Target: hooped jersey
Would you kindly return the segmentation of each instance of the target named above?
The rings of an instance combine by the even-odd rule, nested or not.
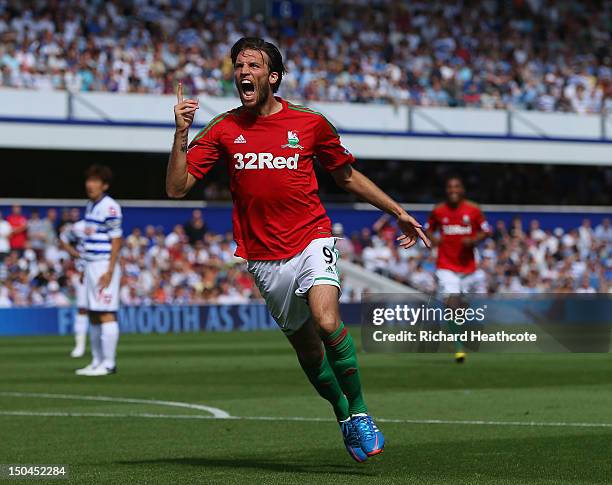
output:
[[[86,207],[84,220],[86,221],[85,232],[86,236],[83,242],[84,256],[84,260],[89,261],[110,260],[112,247],[111,239],[122,237],[122,212],[120,206],[114,199],[107,195],[103,195],[101,199],[95,202],[89,201]]]
[[[60,239],[65,243],[74,246],[80,255],[79,259],[75,261],[75,265],[79,271],[84,271],[84,256],[85,254],[84,243],[87,238],[86,228],[87,226],[86,220],[82,219],[74,223],[69,224],[63,229],[60,235]]]
[[[315,158],[329,172],[355,161],[353,155],[342,145],[335,129],[323,115],[305,107],[292,104],[277,97],[282,106],[281,111],[265,117],[256,116],[241,107],[217,116],[193,138],[187,153],[188,172],[201,180],[217,161],[225,161],[229,172],[233,207],[234,238],[237,244],[236,255],[251,260],[277,260],[289,258],[300,252],[314,239],[331,236],[331,223],[319,198],[314,166]]]

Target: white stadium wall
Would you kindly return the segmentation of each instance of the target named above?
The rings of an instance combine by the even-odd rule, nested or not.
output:
[[[335,124],[342,136],[343,142],[357,157],[372,159],[470,161],[612,165],[612,118],[593,115],[529,112],[514,112],[451,108],[410,108],[402,106],[331,103],[310,103],[312,108],[322,112]],[[67,93],[0,89],[0,148],[66,149],[112,151],[168,152],[172,137],[174,96],[101,93],[82,93],[72,96]],[[215,98],[200,96],[201,108],[196,117],[196,126],[203,126],[215,115],[239,105],[238,98]]]

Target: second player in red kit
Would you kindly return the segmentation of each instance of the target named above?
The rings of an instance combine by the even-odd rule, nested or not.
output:
[[[355,158],[341,144],[335,129],[321,114],[302,106],[294,105],[274,95],[280,85],[285,70],[281,54],[274,45],[259,38],[242,38],[232,47],[231,57],[234,68],[234,81],[243,106],[216,117],[188,143],[188,131],[199,106],[196,100],[183,100],[181,86],[177,92],[178,102],[174,109],[176,128],[174,142],[168,166],[166,183],[168,195],[181,198],[220,160],[227,165],[233,202],[234,238],[237,244],[236,255],[244,258],[271,314],[295,350],[302,369],[317,392],[330,403],[338,421],[346,449],[354,460],[361,462],[382,452],[385,444],[384,437],[369,414],[363,393],[356,349],[350,333],[344,326],[339,313],[340,279],[337,267],[338,253],[330,222],[318,196],[318,186],[314,169],[315,159],[328,171],[339,186],[393,216],[401,233],[398,239],[400,247],[409,248],[421,238],[427,246],[430,242],[418,222],[370,180],[352,166]]]
[[[470,274],[476,271],[476,263],[474,251],[474,247],[489,230],[488,225],[483,214],[478,205],[470,201],[462,199],[455,204],[444,202],[437,205],[431,213],[427,223],[427,229],[432,232],[439,231],[439,239],[437,259],[437,268],[447,270],[464,275]]]
[[[490,230],[483,213],[476,203],[466,200],[463,182],[459,177],[450,177],[446,183],[446,201],[439,204],[433,209],[426,226],[433,240],[437,247],[436,278],[438,286],[438,292],[444,300],[447,307],[454,308],[466,306],[461,295],[468,293],[486,293],[486,279],[483,271],[476,268],[475,249],[478,244],[488,236]],[[457,341],[455,345],[455,360],[460,363],[464,361],[466,356],[461,342]],[[459,328],[453,323],[449,326],[453,332],[459,332]]]

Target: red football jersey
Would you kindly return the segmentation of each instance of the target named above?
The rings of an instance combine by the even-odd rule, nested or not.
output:
[[[342,146],[335,128],[320,114],[302,106],[292,104],[280,98],[276,98],[282,105],[280,112],[264,117],[256,116],[241,107],[217,116],[193,138],[187,153],[188,171],[198,179],[202,179],[218,160],[226,161],[230,177],[230,189],[233,200],[233,215],[234,237],[237,244],[236,255],[251,260],[277,260],[291,257],[302,251],[313,239],[331,236],[331,223],[318,196],[318,186],[313,165],[315,157],[328,172],[355,161],[351,153]]]
[[[476,270],[474,247],[464,246],[462,240],[467,237],[473,237],[482,232],[489,232],[489,228],[483,213],[475,203],[463,200],[457,207],[452,207],[445,203],[441,203],[434,208],[425,227],[432,232],[440,231],[440,242],[438,248],[437,265],[438,269],[446,269],[456,272],[469,274]]]
[[[18,249],[20,250],[25,248],[27,240],[27,231],[22,231],[22,232],[13,234],[9,237],[9,241],[11,249]],[[27,219],[22,215],[11,214],[7,216],[6,220],[11,226],[13,230],[22,228],[27,225]]]

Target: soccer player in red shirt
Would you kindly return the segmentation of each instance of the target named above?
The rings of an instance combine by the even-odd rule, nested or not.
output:
[[[236,255],[246,259],[251,273],[272,315],[296,351],[298,359],[309,380],[321,396],[330,402],[338,419],[347,451],[358,462],[383,451],[384,438],[368,414],[362,391],[355,347],[340,318],[339,307],[340,282],[336,266],[338,255],[329,220],[318,196],[318,187],[313,166],[315,158],[333,177],[337,184],[393,216],[403,234],[398,239],[400,247],[409,248],[420,238],[430,244],[420,224],[370,180],[351,166],[356,159],[341,145],[337,132],[322,114],[275,96],[285,70],[280,52],[274,45],[257,38],[242,38],[231,48],[235,83],[243,106],[213,118],[188,144],[188,132],[198,106],[197,100],[183,100],[182,87],[179,82],[175,112],[176,132],[167,171],[166,187],[169,197],[182,197],[221,159],[228,164],[233,205],[234,238],[237,244]]]
[[[462,180],[456,176],[451,176],[446,183],[446,201],[437,205],[431,213],[426,226],[433,242],[438,248],[436,277],[438,284],[438,292],[444,297],[447,307],[458,308],[462,305],[461,294],[466,293],[486,293],[486,282],[482,271],[478,271],[475,259],[475,247],[490,234],[490,229],[484,215],[477,204],[465,199],[465,190]],[[456,342],[456,351],[455,358],[457,362],[463,362],[466,357],[461,342]],[[439,233],[438,237],[432,236],[435,232]]]

